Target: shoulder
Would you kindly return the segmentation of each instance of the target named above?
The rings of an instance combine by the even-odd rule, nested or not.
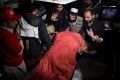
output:
[[[104,26],[104,22],[96,19],[94,21],[94,25],[101,26],[105,27]]]
[[[104,24],[104,22],[97,19],[96,19],[93,21],[97,24],[102,25]]]
[[[0,29],[0,35],[3,40],[9,40],[13,39],[13,40],[17,39],[17,36],[14,34],[10,32],[5,29]]]
[[[82,24],[83,22],[83,18],[79,16],[78,15],[77,24]]]
[[[83,20],[83,18],[79,16],[78,15],[78,20]]]

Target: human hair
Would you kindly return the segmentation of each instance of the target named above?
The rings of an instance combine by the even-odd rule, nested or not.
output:
[[[92,14],[90,15],[94,15],[94,12],[92,8],[86,8],[84,11],[84,13],[89,12]]]

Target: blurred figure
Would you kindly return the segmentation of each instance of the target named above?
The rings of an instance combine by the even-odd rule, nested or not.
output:
[[[56,29],[54,30],[58,32],[65,31],[69,24],[67,20],[67,18],[68,12],[67,12],[62,4],[57,4],[55,11],[53,12],[51,16],[51,20],[55,28]]]
[[[95,18],[94,11],[93,13],[92,9],[86,9],[84,13],[84,21],[83,26],[81,31],[84,37],[87,42],[87,43],[89,46],[90,47],[91,45],[91,48],[95,47],[93,48],[97,47],[96,48],[98,47],[98,49],[101,48],[97,46],[103,42],[103,35],[105,27],[104,23],[100,21],[99,21]],[[96,43],[96,47],[95,45]]]
[[[87,47],[85,44],[84,40],[83,39],[78,33],[68,32],[59,32],[61,33],[57,33],[53,44],[52,46],[46,54],[35,68],[32,75],[29,80],[34,80],[32,79],[37,80],[70,80],[72,79],[72,75],[73,75],[76,64],[76,56],[78,51],[82,56],[82,52],[86,51]]]
[[[92,8],[92,0],[83,0],[84,9],[85,8]]]
[[[36,7],[37,11],[36,17],[37,16],[43,20],[45,23],[47,15],[46,10],[44,7],[44,5],[39,1],[34,1],[34,3],[32,3],[32,6]],[[28,7],[27,9],[29,9]]]
[[[83,26],[81,30],[82,31],[80,31],[84,38],[86,42],[88,47],[88,52],[87,50],[88,55],[85,56],[80,59],[79,64],[81,66],[79,66],[83,76],[83,80],[99,80],[97,79],[102,78],[102,80],[105,80],[101,77],[103,77],[103,75],[105,75],[106,70],[107,72],[107,67],[105,63],[104,62],[103,57],[104,59],[104,53],[102,49],[103,49],[103,37],[105,26],[103,22],[97,20],[95,17],[94,13],[92,9],[86,9],[84,13],[84,19]]]
[[[69,28],[67,30],[74,32],[79,32],[81,29],[83,21],[83,18],[78,16],[78,9],[74,8],[72,8],[70,9],[69,18]]]
[[[51,40],[47,32],[47,28],[46,28],[45,24],[41,18],[37,15],[38,11],[35,5],[31,5],[30,7],[29,5],[28,11],[23,17],[25,18],[21,18],[20,23],[23,29],[21,29],[21,35],[24,42],[25,47],[24,51],[24,55],[28,70],[29,71],[36,65],[44,54],[42,53],[45,53],[51,46]]]
[[[26,75],[26,68],[23,58],[23,50],[24,48],[22,40],[20,36],[20,32],[17,32],[15,29],[17,25],[17,20],[20,19],[20,16],[14,13],[14,12],[11,8],[7,7],[4,7],[0,13],[0,25],[1,23],[0,28],[0,55],[2,55],[2,62],[4,70],[5,76],[5,80],[23,80],[25,75]]]
[[[83,0],[82,4],[79,6],[80,11],[79,9],[79,15],[82,17],[84,17],[84,13],[85,9],[89,8],[93,8],[93,2],[96,2],[92,0]]]

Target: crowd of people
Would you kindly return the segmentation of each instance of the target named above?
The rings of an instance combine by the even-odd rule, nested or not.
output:
[[[0,58],[1,56],[0,63],[0,71],[2,72],[3,76],[3,80],[23,80],[24,78],[27,80],[71,80],[72,78],[77,65],[82,63],[87,64],[87,59],[82,60],[80,60],[84,62],[78,63],[76,57],[79,53],[80,55],[85,54],[98,54],[100,53],[102,49],[103,39],[103,34],[105,29],[105,25],[104,22],[98,20],[94,13],[94,12],[91,7],[92,3],[88,0],[88,4],[90,3],[90,5],[84,8],[83,13],[82,11],[83,16],[79,16],[79,9],[73,7],[69,10],[65,9],[64,5],[60,4],[56,4],[56,6],[54,10],[51,14],[50,16],[47,16],[47,20],[45,21],[47,13],[44,15],[44,19],[39,16],[39,8],[32,4],[26,9],[28,9],[23,15],[19,15],[14,12],[12,8],[8,7],[3,7],[0,12]],[[83,80],[85,80],[84,73],[83,75]],[[31,73],[31,75],[28,74]]]

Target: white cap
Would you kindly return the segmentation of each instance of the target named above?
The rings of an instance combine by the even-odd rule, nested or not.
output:
[[[77,14],[78,13],[78,9],[76,8],[72,8],[71,7],[70,12]]]

